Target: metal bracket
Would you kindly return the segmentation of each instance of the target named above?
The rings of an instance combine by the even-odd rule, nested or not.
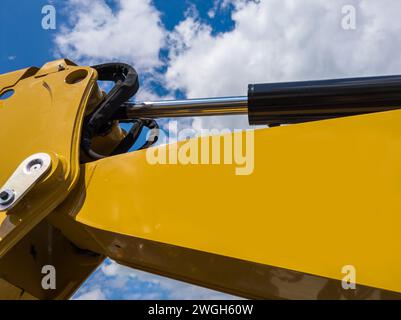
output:
[[[12,209],[31,189],[38,181],[41,178],[46,174],[51,167],[51,156],[45,153],[39,153],[32,155],[23,161],[14,172],[12,175],[0,190],[0,211],[4,211]]]

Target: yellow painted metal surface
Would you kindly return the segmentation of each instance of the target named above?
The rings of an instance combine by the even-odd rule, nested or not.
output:
[[[76,184],[80,175],[79,157],[80,137],[84,113],[93,108],[102,99],[102,95],[96,83],[97,73],[94,69],[87,67],[80,67],[67,60],[57,60],[46,64],[40,69],[33,67],[0,76],[0,95],[10,90],[15,91],[8,98],[0,100],[0,135],[2,140],[0,178],[0,186],[4,184],[22,161],[32,154],[41,152],[49,154],[52,160],[50,172],[33,187],[15,207],[8,211],[0,213],[0,299],[63,299],[68,298],[105,258],[99,254],[80,249],[47,221],[46,217],[67,197]],[[57,271],[56,290],[46,290],[42,285],[43,274],[42,269],[46,265],[54,266]]]
[[[58,60],[44,65],[41,69],[31,68],[18,71],[0,76],[0,94],[12,89],[15,93],[10,97],[0,101],[0,135],[2,139],[2,151],[0,177],[0,185],[4,184],[22,161],[32,154],[41,152],[48,153],[52,158],[51,170],[43,180],[14,208],[9,212],[0,212],[0,258],[6,253],[65,198],[78,179],[79,171],[79,155],[80,133],[84,111],[92,91],[97,87],[96,83],[97,75],[96,71],[88,67],[79,67],[66,60]]]
[[[387,112],[255,131],[254,158],[254,170],[251,175],[235,176],[235,165],[152,165],[147,161],[146,150],[117,156],[84,165],[86,188],[79,206],[70,211],[71,216],[92,231],[94,238],[101,238],[100,232],[110,232],[119,242],[120,262],[129,261],[128,240],[122,239],[141,239],[260,264],[338,280],[343,279],[342,266],[355,265],[357,284],[401,293],[401,259],[397,253],[401,244],[399,229],[401,222],[401,111]],[[110,236],[104,245],[115,245]],[[141,260],[140,250],[135,253]],[[171,145],[163,148],[178,148]]]

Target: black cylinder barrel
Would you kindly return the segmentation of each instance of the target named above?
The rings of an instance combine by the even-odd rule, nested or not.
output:
[[[290,123],[295,123],[361,114],[391,110],[401,108],[401,76],[381,76],[379,77],[353,78],[343,79],[311,81],[280,83],[254,84],[248,85],[248,116],[250,124],[263,124],[268,125]]]

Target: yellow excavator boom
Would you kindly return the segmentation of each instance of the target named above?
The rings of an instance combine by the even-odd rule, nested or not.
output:
[[[67,60],[58,60],[38,68],[30,68],[0,76],[0,94],[13,90],[13,96],[0,101],[0,122],[1,154],[0,187],[21,188],[14,206],[0,212],[0,298],[66,299],[70,297],[106,257],[128,266],[247,298],[270,299],[397,299],[401,297],[401,259],[397,254],[401,241],[397,226],[401,223],[401,109],[262,129],[238,131],[211,137],[206,136],[107,157],[94,161],[83,161],[80,155],[81,130],[86,118],[105,97],[97,85],[98,73],[95,68],[78,66]],[[242,162],[233,159],[218,163],[211,154],[204,155],[201,150],[210,150],[225,155],[227,145],[242,154]],[[42,284],[48,265],[56,269],[56,287],[50,289]],[[355,288],[348,291],[344,284],[349,270],[355,273]],[[115,140],[97,136],[97,144],[104,149],[116,144]],[[34,174],[39,174],[28,188],[24,185]],[[178,155],[183,156],[187,161],[175,161]],[[7,194],[2,194],[3,202],[7,204]]]

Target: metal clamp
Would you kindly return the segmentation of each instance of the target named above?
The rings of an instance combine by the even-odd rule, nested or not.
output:
[[[46,174],[51,167],[51,156],[45,153],[39,153],[32,155],[23,161],[14,172],[12,175],[0,190],[0,211],[4,211],[12,209],[29,191],[38,181],[41,178]]]

